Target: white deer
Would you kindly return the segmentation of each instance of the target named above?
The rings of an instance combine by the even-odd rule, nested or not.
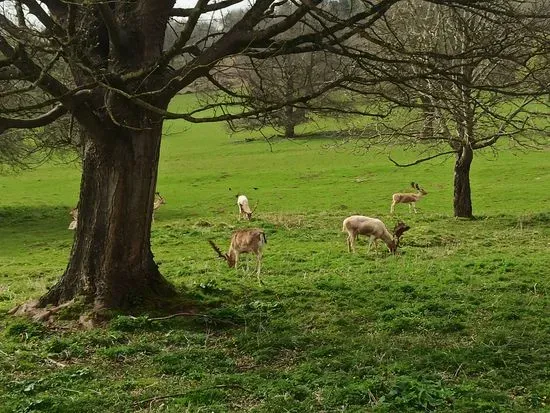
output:
[[[369,237],[369,242],[367,252],[369,252],[373,241],[376,245],[376,240],[381,239],[385,243],[392,254],[395,254],[402,234],[411,228],[402,222],[398,222],[394,230],[393,237],[387,229],[385,225],[381,220],[364,216],[354,215],[347,218],[343,222],[343,226],[342,231],[348,233],[347,243],[349,252],[355,252],[355,244],[356,240],[359,235],[364,235]]]
[[[257,204],[253,211],[250,207],[248,199],[245,195],[238,195],[237,198],[237,203],[239,210],[239,220],[244,217],[247,220],[251,220],[253,212],[254,212],[257,206]]]

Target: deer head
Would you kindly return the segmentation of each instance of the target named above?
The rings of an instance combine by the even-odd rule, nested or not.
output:
[[[165,199],[161,196],[159,192],[155,192],[155,204],[156,202],[159,206],[166,203]]]

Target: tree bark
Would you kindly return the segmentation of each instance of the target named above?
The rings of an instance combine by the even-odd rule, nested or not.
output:
[[[453,201],[454,205],[454,216],[456,217],[473,218],[470,181],[470,171],[473,158],[473,151],[471,147],[467,145],[463,145],[457,153],[454,171],[454,197]]]
[[[39,306],[58,305],[81,295],[88,304],[93,304],[94,308],[126,308],[139,303],[148,297],[172,294],[175,290],[161,275],[153,259],[150,243],[150,232],[159,157],[162,125],[160,120],[156,125],[138,130],[116,127],[95,134],[88,131],[86,138],[79,206],[78,225],[69,263],[61,279],[39,301]]]

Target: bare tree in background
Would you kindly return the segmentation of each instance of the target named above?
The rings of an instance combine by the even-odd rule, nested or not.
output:
[[[547,89],[543,79],[547,78],[549,66],[544,61],[548,56],[548,50],[543,39],[548,33],[548,23],[541,4],[513,1],[493,2],[499,5],[499,10],[473,11],[415,0],[409,0],[398,5],[379,22],[364,33],[363,37],[377,52],[378,57],[386,56],[387,60],[378,69],[382,75],[394,77],[386,86],[366,91],[381,97],[397,108],[409,108],[395,111],[399,115],[380,122],[377,127],[376,142],[409,145],[422,155],[411,163],[400,163],[390,158],[397,166],[411,166],[442,156],[454,156],[454,216],[473,218],[470,182],[470,172],[475,150],[503,148],[503,141],[518,146],[541,147],[549,144],[546,100],[541,97]]]
[[[260,112],[255,116],[228,122],[230,129],[235,132],[246,130],[263,130],[269,127],[285,138],[295,138],[297,125],[311,121],[314,114],[333,116],[351,112],[354,107],[344,100],[344,95],[338,93],[338,85],[334,83],[334,79],[346,79],[345,73],[349,73],[354,61],[345,59],[338,55],[321,51],[277,56],[261,60],[243,57],[235,58],[234,88],[240,88],[243,95],[249,96],[243,104],[249,109]],[[333,90],[308,101],[294,104],[285,104],[320,89],[327,83],[334,84]],[[284,38],[306,34],[311,31],[311,25],[316,22],[307,21],[296,25],[284,34]],[[317,6],[331,14],[341,2],[335,1]],[[281,12],[289,14],[297,7],[291,3],[281,8]],[[264,108],[280,104],[280,110],[265,111]],[[230,23],[238,13],[234,12],[228,15],[225,22]],[[338,19],[350,17],[350,12],[343,14],[337,14]],[[315,29],[321,30],[322,26]],[[362,8],[358,4],[357,9]]]
[[[232,131],[251,130],[263,130],[268,126],[286,138],[294,138],[296,134],[296,127],[311,120],[314,114],[334,116],[345,112],[343,99],[335,96],[339,86],[333,82],[337,78],[345,79],[343,64],[341,60],[322,52],[312,52],[302,54],[281,56],[272,58],[259,62],[252,60],[244,61],[238,66],[236,77],[240,83],[240,87],[249,97],[245,103],[247,108],[260,112],[256,116],[228,122]],[[308,101],[284,105],[285,102],[292,102],[304,95],[310,94],[330,83],[334,85],[333,93],[326,93]],[[262,108],[280,104],[280,109],[272,111],[262,111]],[[352,110],[348,103],[347,109]],[[337,66],[342,66],[341,71]]]

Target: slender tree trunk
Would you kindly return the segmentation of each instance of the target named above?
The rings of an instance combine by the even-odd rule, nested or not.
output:
[[[88,134],[85,146],[77,231],[69,263],[60,281],[39,300],[39,307],[49,304],[58,305],[80,295],[96,308],[123,308],[133,306],[149,296],[170,294],[174,291],[170,284],[162,277],[153,259],[150,244],[150,231],[159,157],[161,134],[161,124],[154,127],[135,130],[116,127],[98,136]]]
[[[473,157],[473,149],[469,146],[463,145],[457,154],[454,171],[454,216],[456,217],[473,218],[470,182],[470,170]]]
[[[285,133],[285,138],[294,138],[295,136],[295,117],[294,108],[291,106],[287,106],[284,108],[285,114],[284,119],[285,125],[284,123]]]

